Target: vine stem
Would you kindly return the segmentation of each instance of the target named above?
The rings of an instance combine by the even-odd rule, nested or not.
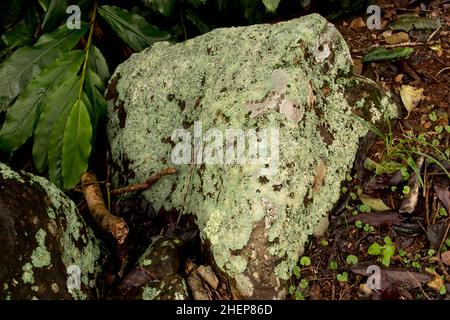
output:
[[[96,1],[95,0],[93,10],[89,24],[90,28],[87,43],[85,49],[85,58],[83,64],[81,76],[80,88],[78,96],[78,100],[82,100],[81,99],[85,77],[87,65],[89,57],[89,53],[92,40],[93,32],[94,28],[98,2]]]

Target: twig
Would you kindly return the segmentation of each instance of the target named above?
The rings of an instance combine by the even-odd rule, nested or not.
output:
[[[387,45],[381,45],[377,44],[369,47],[367,48],[355,49],[350,52],[352,53],[361,53],[369,51],[372,49],[382,47],[387,49],[390,48],[405,47],[418,46],[422,46],[439,43],[439,41],[430,41],[429,43],[423,42],[407,42],[395,44]]]
[[[423,289],[422,286],[417,279],[413,276],[412,275],[408,270],[407,273],[416,283],[420,289],[421,291],[428,300],[432,300],[426,293]]]
[[[113,215],[106,209],[100,188],[96,178],[95,174],[89,172],[82,174],[81,180],[84,195],[91,214],[95,221],[101,229],[112,234],[117,240],[118,244],[124,243],[129,231],[128,227],[124,219]]]
[[[147,180],[145,182],[115,189],[111,190],[111,195],[115,195],[128,193],[140,191],[149,189],[152,186],[161,179],[162,176],[174,174],[176,173],[176,169],[172,167],[168,168],[162,169],[161,171],[157,172]]]

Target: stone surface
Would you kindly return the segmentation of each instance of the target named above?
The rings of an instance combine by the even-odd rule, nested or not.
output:
[[[77,299],[96,298],[96,280],[101,268],[102,256],[100,246],[91,229],[87,227],[73,202],[58,189],[44,178],[21,172],[16,172],[0,162],[0,246],[1,250],[0,261],[0,299]],[[77,289],[76,274],[80,275],[79,289]],[[72,289],[68,289],[67,282]]]
[[[183,242],[179,239],[175,237],[167,237],[158,240],[147,248],[140,258],[135,267],[124,278],[119,288],[121,298],[132,300],[186,300],[189,296],[185,279],[180,273],[181,269],[182,257],[180,253],[183,247]]]
[[[246,27],[219,29],[180,44],[161,42],[132,57],[117,68],[108,88],[109,112],[108,134],[111,145],[115,184],[125,185],[144,181],[158,170],[173,165],[172,155],[186,153],[185,164],[177,164],[178,175],[165,177],[144,194],[160,213],[177,211],[195,215],[203,239],[209,248],[216,268],[230,278],[234,296],[238,298],[269,299],[285,297],[288,280],[307,239],[326,217],[339,197],[340,186],[357,153],[359,140],[368,132],[367,120],[376,123],[397,116],[397,108],[374,82],[351,74],[352,62],[347,45],[336,29],[321,16],[315,14],[272,25],[257,25]],[[255,145],[253,130],[258,130],[258,139],[263,140],[263,131],[269,135],[268,156],[259,161],[253,161],[246,149],[243,155],[244,164],[216,164],[225,153],[219,152],[219,146],[235,147],[235,142],[220,142],[220,132],[225,136],[227,129],[242,129],[248,136],[243,147]],[[203,136],[203,153],[198,143],[193,151],[178,140],[183,129],[193,136]],[[211,128],[219,130],[208,136],[204,133]],[[191,155],[195,153],[195,163],[190,166]],[[201,121],[202,135],[198,134]]]

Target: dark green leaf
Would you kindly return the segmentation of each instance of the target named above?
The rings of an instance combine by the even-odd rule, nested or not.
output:
[[[168,40],[171,36],[169,34],[160,30],[156,27],[148,23],[143,17],[120,8],[113,6],[104,5],[100,7],[98,11],[99,13],[111,27],[113,31],[135,51],[141,51],[156,41]]]
[[[189,3],[195,7],[197,7],[201,5],[203,5],[208,1],[206,0],[188,0]]]
[[[262,0],[263,4],[264,4],[268,11],[272,12],[276,11],[281,0]]]
[[[91,121],[95,132],[96,131],[96,127],[99,117],[103,117],[106,113],[106,107],[107,103],[103,96],[99,90],[104,91],[104,85],[98,75],[89,68],[88,68],[86,73],[85,84],[84,83],[86,93],[90,103],[92,112],[86,102],[85,104],[91,117]]]
[[[437,29],[441,27],[441,23],[440,19],[407,15],[408,16],[402,16],[398,18],[388,26],[394,30],[402,30],[408,32],[412,29],[423,30],[433,30]]]
[[[86,31],[86,25],[82,25],[82,30],[70,30],[64,25],[47,36],[46,39],[40,41],[40,44],[32,47],[26,47],[20,48],[16,51],[4,62],[0,66],[0,111],[3,111],[12,100],[16,98],[30,80],[40,72],[40,70],[49,65],[63,52],[71,49],[75,46]],[[65,32],[60,31],[65,29]]]
[[[4,151],[10,154],[19,148],[33,133],[39,113],[41,107],[57,87],[77,73],[81,65],[83,57],[83,52],[78,50],[64,54],[52,64],[43,70],[40,74],[30,81],[18,98],[7,112],[4,124],[0,131],[0,148]],[[44,144],[48,142],[48,138],[44,140]],[[42,165],[37,168],[42,169]]]
[[[51,0],[38,0],[39,3],[44,11],[44,12],[48,12],[47,11],[50,5]]]
[[[102,83],[104,83],[109,79],[110,75],[108,67],[106,60],[101,52],[96,46],[92,45],[91,44],[88,62],[90,67],[100,78]],[[102,87],[97,87],[101,90],[103,90]]]
[[[363,62],[382,61],[396,59],[405,58],[409,56],[410,54],[414,52],[413,48],[406,47],[402,47],[391,49],[390,50],[382,47],[378,47],[373,49],[366,54],[365,54],[363,58]]]
[[[173,10],[175,6],[175,0],[144,0],[145,6],[146,6],[154,10],[159,12],[165,16],[168,17],[171,15]]]
[[[200,16],[195,11],[191,10],[186,10],[186,18],[203,34],[208,32],[211,31],[212,27],[205,23]]]
[[[51,2],[49,6],[45,16],[42,24],[42,28],[44,32],[48,32],[56,27],[62,20],[66,15],[66,10],[68,6],[67,0],[51,0]]]
[[[66,123],[64,134],[62,154],[62,171],[64,184],[64,188],[67,189],[71,188],[79,182],[81,175],[88,169],[88,161],[91,150],[91,145],[92,129],[89,114],[82,100],[77,100],[73,106]]]
[[[33,29],[30,25],[22,24],[8,32],[2,35],[1,39],[6,47],[10,50],[14,49],[20,46],[28,44],[31,42],[33,35]]]
[[[34,134],[33,155],[33,159],[36,166],[41,172],[44,169],[48,158],[49,172],[50,180],[61,187],[61,165],[62,143],[64,130],[68,115],[72,107],[77,99],[80,87],[80,80],[78,76],[74,75],[55,90],[43,107]]]

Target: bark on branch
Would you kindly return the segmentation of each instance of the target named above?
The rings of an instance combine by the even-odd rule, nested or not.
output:
[[[101,229],[112,234],[117,240],[118,244],[124,243],[129,231],[129,229],[124,219],[111,214],[107,209],[104,202],[99,184],[94,173],[87,172],[82,175],[81,180],[83,193],[92,216]]]

